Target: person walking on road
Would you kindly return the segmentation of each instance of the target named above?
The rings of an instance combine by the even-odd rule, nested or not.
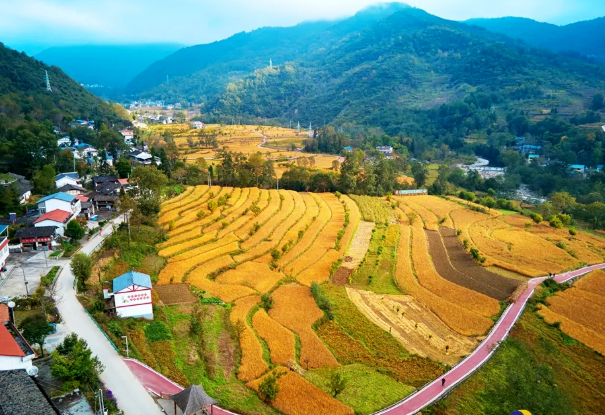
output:
[[[441,382],[443,388],[446,382],[446,379],[444,378],[442,378]]]

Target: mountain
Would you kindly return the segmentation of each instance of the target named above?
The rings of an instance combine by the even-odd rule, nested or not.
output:
[[[227,84],[240,79],[256,69],[269,66],[270,59],[275,65],[297,59],[315,49],[325,47],[353,30],[362,28],[369,24],[394,12],[410,7],[402,3],[387,3],[370,7],[358,13],[351,18],[337,23],[325,21],[303,23],[293,27],[265,27],[247,33],[243,32],[221,41],[184,48],[151,65],[132,80],[125,89],[125,93],[170,100],[187,99],[197,102],[222,91]]]
[[[482,19],[469,19],[465,23],[482,27],[492,32],[499,33],[522,40],[528,44],[533,46],[550,50],[556,52],[571,52],[592,58],[605,64],[605,17],[584,21],[562,26],[539,22],[527,18],[509,17]]]
[[[421,125],[423,133],[437,124],[429,117],[441,117],[431,109],[480,95],[481,100],[457,116],[456,127],[462,130],[463,124],[483,123],[493,105],[528,110],[541,110],[550,104],[543,98],[549,90],[566,91],[559,100],[581,101],[581,91],[591,88],[603,88],[605,68],[542,50],[531,48],[523,43],[477,27],[442,19],[415,8],[407,8],[359,29],[352,30],[322,48],[312,48],[296,60],[273,69],[267,68],[255,71],[239,81],[229,84],[225,91],[206,104],[204,111],[207,116],[227,120],[239,116],[249,120],[255,117],[299,121],[303,124],[323,125],[348,123],[382,127],[389,135],[417,132]],[[442,121],[451,134],[454,127],[446,116]],[[486,115],[472,115],[477,106],[487,111]]]
[[[130,125],[125,110],[120,106],[104,102],[89,92],[56,66],[49,66],[27,55],[8,48],[0,42],[0,156],[0,172],[9,171],[30,177],[34,171],[39,169],[50,160],[56,160],[58,155],[57,138],[53,131],[55,125],[65,132],[71,120],[78,119],[94,120],[96,124],[117,127]],[[45,72],[48,72],[52,92],[46,90]]]
[[[81,83],[92,85],[96,84],[113,89],[122,89],[139,73],[156,61],[161,60],[184,46],[176,44],[144,44],[134,45],[86,45],[54,47],[49,48],[35,55],[35,58],[47,64],[59,66],[71,77]]]

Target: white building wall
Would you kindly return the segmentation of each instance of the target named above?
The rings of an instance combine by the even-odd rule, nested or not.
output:
[[[55,181],[57,189],[67,184],[75,185],[79,185],[76,179],[69,177],[64,177],[59,180],[57,180]]]
[[[123,307],[116,308],[116,312],[118,316],[123,318],[130,317],[144,317],[149,319],[153,319],[153,308],[151,303],[146,305],[137,305],[133,306]]]
[[[0,370],[15,370],[24,369],[26,370],[32,366],[32,360],[33,355],[31,356],[22,357],[10,356],[0,356]]]
[[[34,225],[35,227],[39,227],[52,226],[57,227],[56,233],[61,236],[64,236],[64,232],[66,224],[65,224],[50,220],[44,220],[39,222]]]
[[[45,212],[50,212],[58,209],[63,210],[68,212],[72,212],[71,204],[68,202],[58,199],[51,199],[44,202],[43,203],[45,207]]]

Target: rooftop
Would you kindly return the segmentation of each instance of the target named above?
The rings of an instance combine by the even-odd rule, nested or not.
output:
[[[8,329],[12,327],[10,323],[4,322],[0,324],[0,356],[19,357],[25,357],[26,354],[20,345],[15,338],[15,335]]]
[[[48,212],[39,217],[34,223],[38,223],[45,220],[49,220],[54,221],[60,223],[66,223],[71,216],[73,216],[71,212],[64,211],[64,210],[57,209],[50,212]]]
[[[82,187],[77,185],[69,184],[67,184],[58,189],[61,192],[65,192],[75,190],[81,191],[85,191],[87,190]]]
[[[91,179],[94,181],[92,182],[96,184],[108,182],[117,182],[118,180],[117,176],[113,175],[109,175],[111,176],[95,176]]]
[[[45,197],[39,200],[38,203],[39,204],[48,200],[55,199],[57,199],[68,202],[72,202],[75,198],[75,196],[63,192],[59,192]]]
[[[76,195],[76,199],[77,199],[84,203],[84,202],[88,202],[90,199],[89,197],[82,195]]]
[[[40,227],[29,227],[21,228],[17,229],[16,234],[16,238],[31,238],[52,237],[56,232],[56,226],[42,226]]]
[[[7,304],[1,303],[0,304],[0,324],[2,324],[2,326],[4,322],[8,322],[10,321],[9,308]]]
[[[152,288],[151,280],[149,275],[134,271],[129,271],[113,280],[113,292],[116,293],[123,290],[133,284],[144,287],[148,288]]]
[[[23,370],[10,370],[6,371],[0,371],[0,384],[2,384],[2,388],[0,388],[0,414],[7,415],[20,415],[24,414],[33,415],[50,415],[59,413],[38,386],[34,380]]]
[[[69,177],[77,180],[78,178],[79,180],[79,174],[76,172],[68,172],[66,173],[61,173],[56,176],[55,180],[57,180],[57,181],[65,177]]]

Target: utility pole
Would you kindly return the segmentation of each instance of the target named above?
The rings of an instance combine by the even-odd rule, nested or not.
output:
[[[126,336],[122,336],[122,338],[124,338],[126,342],[126,350],[127,358],[129,358],[129,352],[128,341],[128,337]]]

